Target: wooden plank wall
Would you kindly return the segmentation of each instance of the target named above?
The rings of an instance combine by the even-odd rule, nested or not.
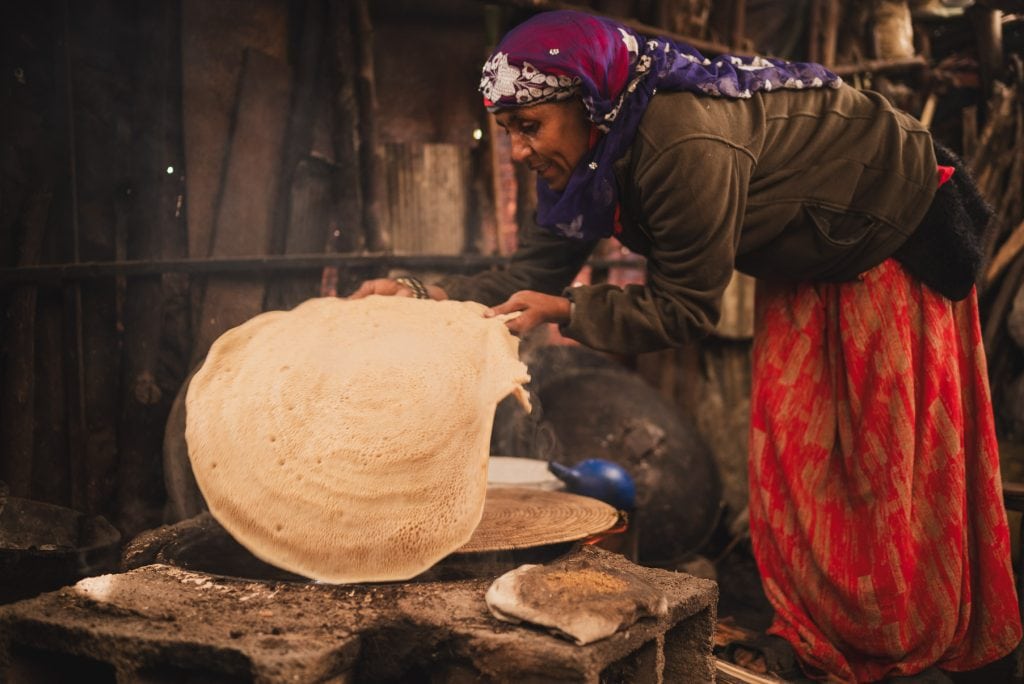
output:
[[[273,223],[278,195],[284,141],[288,120],[291,85],[290,71],[286,64],[260,51],[247,49],[240,77],[240,84],[217,204],[210,251],[211,256],[224,257],[269,254]],[[263,311],[266,283],[261,276],[207,277],[200,306],[192,357],[193,363],[199,363],[218,336]]]
[[[187,214],[189,234],[189,256],[208,257],[212,250],[218,199],[241,71],[247,50],[257,50],[273,58],[285,60],[287,48],[287,5],[279,0],[182,0],[183,125],[188,176]]]
[[[469,215],[470,166],[471,160],[468,146],[440,143],[388,143],[383,146],[383,157],[386,176],[383,223],[392,240],[392,246],[396,253],[421,254],[460,254],[465,250]]]

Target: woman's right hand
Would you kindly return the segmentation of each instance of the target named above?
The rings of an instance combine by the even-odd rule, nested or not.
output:
[[[350,295],[348,299],[360,299],[373,294],[387,296],[415,297],[415,294],[412,289],[392,279],[383,278],[364,281],[357,290]],[[447,294],[443,289],[435,285],[427,285],[426,290],[431,300],[448,300]]]

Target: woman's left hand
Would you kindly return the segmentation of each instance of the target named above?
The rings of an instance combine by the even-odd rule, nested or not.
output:
[[[516,312],[522,312],[519,316],[507,320],[506,324],[511,332],[517,335],[522,335],[542,324],[552,322],[560,324],[570,322],[570,301],[564,297],[549,295],[534,291],[524,290],[515,293],[505,302],[489,309],[485,312],[485,316],[489,317]]]

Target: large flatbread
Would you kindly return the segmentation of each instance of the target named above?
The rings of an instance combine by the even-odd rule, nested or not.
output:
[[[373,296],[358,300],[327,298],[309,300],[291,311],[264,313],[218,337],[187,391],[186,441],[195,477],[214,517],[247,549],[270,564],[319,580],[338,583],[399,580],[412,578],[467,542],[481,518],[486,490],[490,435],[497,401],[513,392],[526,404],[527,367],[518,358],[518,341],[499,318],[483,318],[484,307],[474,303]]]

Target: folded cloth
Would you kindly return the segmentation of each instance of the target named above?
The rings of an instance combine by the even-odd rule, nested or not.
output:
[[[912,234],[893,255],[906,271],[947,298],[956,301],[964,300],[970,293],[978,277],[984,255],[984,242],[992,211],[981,195],[964,163],[951,151],[941,145],[935,144],[936,157],[940,165],[939,188],[924,218]],[[952,173],[942,171],[952,168]]]

